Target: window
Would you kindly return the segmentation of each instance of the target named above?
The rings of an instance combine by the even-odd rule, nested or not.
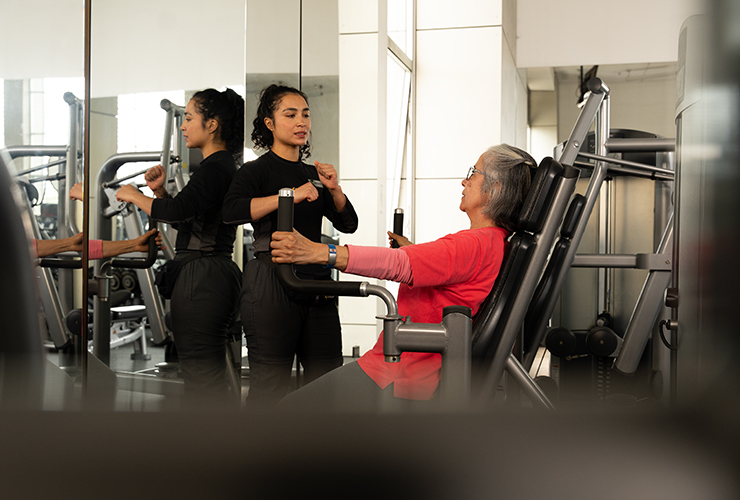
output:
[[[387,79],[387,198],[386,214],[388,218],[387,227],[393,227],[393,213],[396,208],[403,208],[405,213],[410,215],[412,205],[413,187],[412,149],[411,145],[412,135],[412,106],[414,35],[414,0],[388,0],[387,7],[388,23]],[[410,236],[411,217],[404,217],[404,235]]]

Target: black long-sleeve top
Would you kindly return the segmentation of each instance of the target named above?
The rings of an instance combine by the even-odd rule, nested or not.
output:
[[[152,219],[176,225],[178,231],[175,247],[175,251],[194,251],[228,253],[232,252],[236,234],[236,227],[224,224],[222,218],[223,200],[236,173],[237,166],[231,153],[223,150],[210,155],[201,162],[200,168],[191,174],[190,179],[181,192],[173,198],[158,198],[153,201],[151,212]]]
[[[238,224],[251,223],[254,231],[254,252],[259,253],[270,253],[270,244],[272,233],[277,229],[277,210],[255,221],[251,216],[251,199],[275,195],[283,188],[296,188],[310,181],[315,185],[319,193],[319,198],[313,202],[303,201],[294,206],[294,228],[313,242],[321,242],[322,217],[326,216],[338,231],[346,233],[354,233],[358,226],[358,217],[348,197],[343,211],[337,211],[330,192],[321,183],[315,167],[302,162],[286,160],[269,151],[257,159],[246,163],[238,171],[224,200],[223,211],[224,222],[228,224]],[[331,271],[319,265],[295,266],[298,276],[308,278],[320,278],[329,276]]]

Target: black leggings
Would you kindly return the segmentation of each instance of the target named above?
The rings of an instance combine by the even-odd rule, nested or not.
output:
[[[226,349],[238,316],[238,301],[241,283],[239,267],[229,258],[224,256],[207,256],[188,262],[180,271],[171,300],[171,311],[173,335],[185,384],[185,390],[189,400],[206,398],[210,401],[221,402],[234,399],[229,398],[226,367]]]
[[[343,362],[341,332],[336,299],[289,296],[278,280],[274,268],[254,258],[245,266],[241,303],[241,315],[246,335],[250,373],[248,406],[273,406],[287,393],[294,359],[296,355],[304,369],[304,381],[307,383],[340,366]]]

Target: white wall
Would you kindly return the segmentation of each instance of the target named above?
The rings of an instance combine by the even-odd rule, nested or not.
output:
[[[487,147],[503,142],[526,148],[527,97],[526,79],[517,69],[515,63],[516,27],[513,22],[515,15],[515,4],[510,1],[474,1],[418,0],[416,91],[416,173],[415,242],[428,241],[470,226],[467,217],[458,209],[462,189],[461,178]]]
[[[84,0],[3,0],[0,12],[0,79],[22,79],[52,77],[83,77],[84,29]]]
[[[91,35],[91,97],[106,97],[126,93],[180,89],[195,89],[244,83],[244,0],[220,0],[218,9],[206,8],[203,0],[95,0],[92,12]],[[84,59],[84,2],[80,0],[4,0],[0,19],[0,78],[15,79],[54,77],[82,77]]]
[[[357,233],[350,235],[340,235],[342,244],[383,245],[385,200],[385,85],[384,80],[386,59],[385,41],[380,39],[378,31],[384,27],[380,19],[378,1],[358,2],[350,0],[339,0],[339,143],[339,169],[341,185],[358,213],[359,223]],[[374,345],[380,330],[376,315],[386,313],[375,298],[354,298],[342,297],[340,301],[340,318],[342,323],[344,355],[349,355],[354,345],[360,346],[360,352],[364,353]],[[339,275],[342,280],[356,280],[361,279],[350,275]]]
[[[205,8],[209,5],[201,0],[129,0],[122,2],[115,0],[96,0],[93,7],[92,31],[91,94],[93,98],[119,95],[124,93],[162,91],[176,89],[196,89],[244,84],[244,50],[245,0],[220,0],[217,8]],[[266,50],[273,45],[265,44]]]
[[[643,63],[677,60],[677,42],[681,24],[690,16],[703,11],[703,0],[625,0],[615,1],[571,0],[563,1],[517,0],[517,19],[518,41],[516,61],[519,68]]]

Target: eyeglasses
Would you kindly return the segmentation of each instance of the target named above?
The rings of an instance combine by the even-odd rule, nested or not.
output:
[[[470,180],[470,178],[476,173],[480,173],[478,174],[484,175],[484,173],[473,166],[472,168],[471,166],[465,178],[466,181]]]

